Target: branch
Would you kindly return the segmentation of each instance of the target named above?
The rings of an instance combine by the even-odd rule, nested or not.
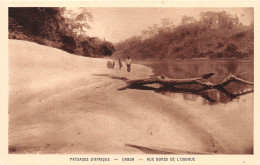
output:
[[[220,83],[214,86],[225,86],[229,84],[230,82],[234,82],[250,85],[254,85],[253,82],[251,82],[244,80],[240,78],[239,77],[245,74],[245,73],[246,72],[242,73],[236,76],[236,75],[229,74],[222,82],[223,83]]]

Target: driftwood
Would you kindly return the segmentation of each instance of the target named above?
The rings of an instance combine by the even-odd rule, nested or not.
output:
[[[227,85],[231,82],[243,83],[244,84],[253,85],[253,82],[251,82],[244,80],[240,78],[238,78],[246,73],[244,71],[244,73],[237,75],[233,75],[231,74],[226,77],[222,82],[218,84],[214,84],[209,81],[207,79],[215,74],[213,73],[206,74],[201,77],[197,78],[177,79],[172,79],[167,77],[163,75],[155,77],[145,79],[131,80],[127,80],[126,83],[127,83],[126,87],[125,87],[121,89],[142,86],[150,84],[160,84],[164,86],[165,87],[172,87],[178,85],[186,85],[197,84],[202,86],[203,88],[204,86],[203,90],[210,89],[214,89],[212,88],[218,89]]]
[[[236,94],[233,94],[224,88],[230,83],[233,82],[245,85],[248,85],[253,86],[254,84],[253,82],[247,81],[240,78],[242,75],[246,74],[245,72],[238,75],[229,74],[223,81],[217,84],[212,83],[207,79],[214,75],[214,73],[213,72],[201,76],[201,77],[196,78],[178,79],[172,79],[167,77],[163,75],[144,79],[130,80],[124,77],[120,77],[104,74],[97,75],[100,76],[107,76],[111,78],[116,79],[122,80],[126,82],[126,86],[123,87],[118,89],[119,90],[131,89],[148,90],[153,90],[153,91],[162,93],[167,92],[191,93],[193,94],[202,96],[205,99],[211,102],[215,102],[215,100],[209,96],[210,95],[206,92],[211,89],[215,89],[223,93],[228,97],[230,98],[230,100],[237,98],[239,96],[247,94],[253,92],[253,90],[251,90],[244,92]],[[185,86],[186,85],[198,85],[202,87],[200,88],[192,89]],[[152,84],[160,84],[160,87],[158,88],[149,85],[151,85]]]

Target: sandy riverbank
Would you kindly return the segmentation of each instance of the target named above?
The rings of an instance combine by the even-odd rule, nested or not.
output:
[[[145,153],[138,149],[126,146],[125,144],[131,144],[148,147],[159,148],[170,150],[180,150],[204,153],[251,153],[253,146],[253,111],[247,112],[241,110],[237,111],[237,107],[246,106],[254,102],[246,100],[242,103],[232,103],[229,111],[216,110],[216,111],[198,109],[195,105],[184,103],[150,91],[128,90],[120,91],[116,90],[126,84],[122,81],[94,74],[108,74],[132,79],[149,77],[153,73],[150,68],[140,65],[133,65],[131,73],[126,72],[125,66],[120,70],[116,69],[112,70],[106,68],[107,59],[96,59],[72,55],[60,50],[25,41],[9,40],[9,148],[11,153],[74,153],[105,154],[118,153],[122,154],[131,153]]]

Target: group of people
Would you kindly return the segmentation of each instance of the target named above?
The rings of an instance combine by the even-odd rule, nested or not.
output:
[[[107,68],[114,69],[115,63],[115,61],[111,62],[112,61],[108,61],[107,66]]]
[[[130,72],[131,68],[131,66],[132,62],[130,57],[128,55],[127,57],[126,64],[127,68],[127,72]],[[112,61],[108,61],[107,66],[107,68],[114,69],[115,65],[115,61],[110,62]],[[118,62],[119,66],[119,69],[120,71],[123,66],[121,59],[119,58]]]

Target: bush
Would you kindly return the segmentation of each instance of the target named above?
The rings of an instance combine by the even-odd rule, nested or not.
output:
[[[246,32],[244,31],[239,33],[238,33],[234,36],[237,38],[241,38],[245,36],[246,34]]]
[[[236,52],[237,50],[237,46],[232,43],[228,44],[225,50],[227,52]]]
[[[80,44],[83,50],[83,56],[90,57],[91,55],[90,46],[88,41],[86,40],[81,42],[80,43]]]
[[[107,56],[111,56],[115,50],[114,46],[110,43],[108,42],[106,42],[102,44],[101,47],[102,54],[106,55]]]
[[[206,57],[206,54],[202,52],[197,56],[202,57]]]
[[[179,54],[178,53],[177,58],[181,59],[185,59],[185,56],[181,54]]]
[[[74,53],[76,48],[76,41],[73,36],[63,35],[60,36],[62,44],[61,49],[70,53]]]
[[[209,56],[209,57],[213,55],[215,53],[211,50],[207,51],[205,54],[205,56]]]
[[[216,54],[211,54],[210,53],[209,58],[214,59],[217,57]]]
[[[221,58],[225,56],[224,55],[223,52],[217,52],[216,55],[217,58]]]
[[[182,48],[180,47],[174,47],[173,50],[174,52],[178,52],[182,50]]]
[[[221,42],[218,42],[216,48],[220,48],[224,46],[225,45]]]

